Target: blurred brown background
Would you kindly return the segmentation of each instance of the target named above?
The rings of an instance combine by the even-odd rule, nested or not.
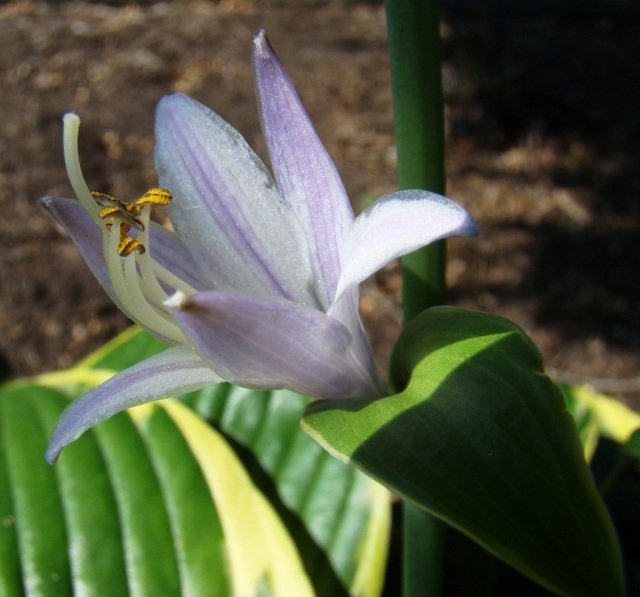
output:
[[[96,284],[73,246],[35,202],[42,194],[70,195],[61,152],[61,114],[72,109],[82,115],[81,160],[91,188],[131,200],[155,182],[152,160],[154,105],[162,94],[179,89],[206,103],[233,124],[263,156],[249,64],[251,35],[263,25],[293,79],[347,185],[356,211],[377,195],[395,189],[395,164],[384,12],[380,5],[362,3],[223,0],[145,3],[9,2],[0,6],[0,346],[4,378],[67,367],[128,325]],[[449,278],[451,303],[507,315],[523,326],[541,347],[549,370],[562,380],[586,382],[640,405],[640,280],[637,254],[640,237],[640,95],[640,45],[637,40],[639,10],[609,10],[610,2],[595,0],[559,11],[547,3],[529,3],[525,13],[515,1],[499,11],[483,3],[445,2],[441,32],[448,140],[448,194],[463,203],[480,223],[480,237],[450,242]],[[362,309],[382,367],[400,327],[400,276],[394,263],[363,288]]]

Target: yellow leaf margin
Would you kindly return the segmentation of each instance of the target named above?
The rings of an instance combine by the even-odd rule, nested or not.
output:
[[[240,462],[224,438],[187,407],[172,399],[168,399],[160,402],[138,406],[128,411],[137,425],[143,426],[155,408],[163,408],[181,431],[200,467],[208,486],[223,528],[231,582],[234,597],[255,597],[267,587],[267,594],[277,597],[302,597],[313,596],[314,592],[292,540],[269,503],[253,483]]]

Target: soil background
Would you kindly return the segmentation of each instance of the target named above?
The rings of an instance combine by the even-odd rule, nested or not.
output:
[[[82,116],[80,155],[89,187],[127,200],[137,197],[156,181],[152,162],[154,105],[163,94],[182,90],[210,106],[241,131],[264,157],[250,71],[251,35],[264,25],[343,177],[357,212],[374,197],[395,189],[395,157],[384,9],[373,4],[292,2],[279,4],[240,0],[128,3],[10,2],[0,5],[0,350],[3,378],[66,368],[129,325],[94,281],[71,242],[35,202],[42,195],[70,196],[61,150],[61,115],[72,109]],[[638,15],[601,12],[523,13],[483,9],[447,10],[445,5],[441,30],[446,107],[448,194],[465,205],[481,226],[479,237],[449,242],[450,303],[509,316],[527,330],[541,348],[549,371],[560,380],[586,383],[640,406],[640,280],[637,255],[640,236],[640,46],[637,42]],[[401,326],[399,265],[391,264],[363,287],[361,308],[382,369]]]

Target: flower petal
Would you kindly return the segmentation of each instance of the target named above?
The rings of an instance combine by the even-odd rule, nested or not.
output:
[[[78,200],[66,198],[42,197],[39,202],[65,230],[78,248],[81,254],[94,276],[120,310],[129,316],[118,300],[113,289],[103,255],[103,235],[100,229]]]
[[[175,233],[168,230],[153,221],[150,227],[150,239],[148,249],[152,258],[176,276],[197,290],[201,290],[207,287],[201,276],[199,270],[194,264],[190,255]]]
[[[156,115],[156,143],[155,159],[161,185],[172,191],[174,198],[170,208],[172,224],[210,287],[262,296],[279,296],[306,303],[315,301],[310,291],[311,268],[303,234],[294,214],[281,198],[268,171],[238,132],[205,106],[182,94],[163,97],[158,105]]]
[[[118,412],[137,405],[196,390],[210,384],[219,383],[222,379],[206,366],[191,347],[177,346],[168,349],[123,371],[71,404],[65,411],[59,421],[50,441],[46,456],[48,462],[55,463],[62,448],[75,440],[86,430],[109,418]]]
[[[363,281],[391,260],[404,255],[437,240],[453,235],[471,235],[476,233],[476,225],[465,210],[456,203],[445,197],[421,190],[406,190],[383,196],[358,216],[350,235],[345,243],[342,256],[343,265],[336,295],[336,299],[348,288]]]
[[[289,78],[269,44],[264,31],[259,31],[254,40],[253,65],[259,107],[266,141],[276,182],[285,199],[296,211],[305,231],[310,248],[318,293],[326,309],[333,300],[340,271],[340,247],[353,222],[353,213],[345,190],[335,166],[319,138]]]
[[[351,334],[341,323],[319,311],[305,308],[291,302],[280,299],[259,298],[214,291],[200,293],[187,297],[178,293],[164,304],[171,310],[182,329],[203,357],[227,380],[242,386],[258,389],[286,388],[317,398],[368,396],[377,390],[368,375],[350,356]]]

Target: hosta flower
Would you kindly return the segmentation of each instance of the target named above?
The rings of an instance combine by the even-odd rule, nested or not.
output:
[[[253,65],[261,120],[274,177],[235,129],[206,107],[182,94],[165,96],[157,106],[155,160],[160,186],[130,204],[101,193],[90,193],[81,172],[77,152],[78,116],[65,116],[64,149],[69,178],[77,199],[45,198],[43,203],[73,238],[95,276],[124,313],[170,346],[163,352],[124,371],[72,404],[63,414],[49,446],[48,460],[55,461],[61,449],[90,427],[125,408],[223,381],[258,389],[287,388],[314,398],[378,397],[383,392],[357,310],[359,283],[391,260],[447,235],[472,233],[474,225],[464,210],[448,199],[419,189],[385,195],[355,219],[338,173],[318,137],[290,81],[261,31],[254,40]],[[151,205],[167,205],[173,231],[149,221]]]

